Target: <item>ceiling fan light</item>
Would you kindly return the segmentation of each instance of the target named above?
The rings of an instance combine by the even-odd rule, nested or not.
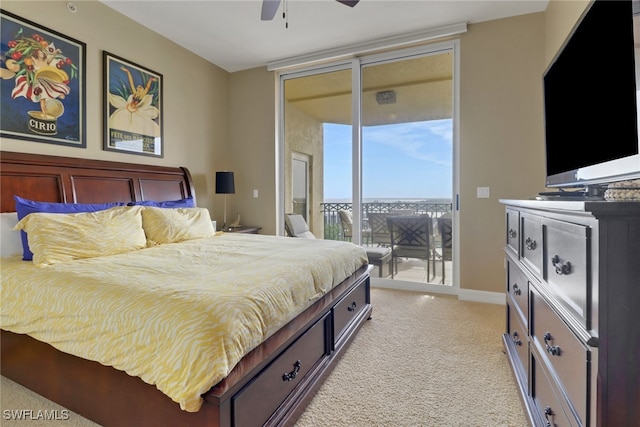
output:
[[[335,0],[341,3],[350,7],[354,7],[357,3],[358,5],[359,0]]]
[[[268,21],[272,20],[275,16],[279,7],[281,0],[263,0],[262,5],[261,16],[261,20]]]
[[[272,20],[275,16],[279,7],[281,0],[262,0],[261,20],[266,21]],[[358,4],[359,0],[335,0],[340,3],[348,6],[353,7]],[[285,10],[286,8],[286,2],[285,4]]]

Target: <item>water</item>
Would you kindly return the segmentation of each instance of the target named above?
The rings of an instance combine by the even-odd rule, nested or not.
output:
[[[364,198],[362,203],[417,203],[421,202],[432,203],[452,203],[452,198],[431,198],[425,197],[427,198]],[[324,199],[324,203],[352,203],[352,198],[329,198],[325,200]]]

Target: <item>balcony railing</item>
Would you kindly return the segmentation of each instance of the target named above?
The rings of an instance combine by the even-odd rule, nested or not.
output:
[[[369,202],[363,203],[363,222],[365,229],[368,222],[367,213],[381,213],[390,212],[398,210],[409,210],[416,214],[427,214],[433,218],[437,218],[452,210],[452,203],[449,201],[426,201],[407,201],[385,202]],[[352,202],[346,202],[342,203],[321,203],[324,216],[324,238],[331,240],[343,240],[343,233],[340,218],[338,212],[341,210],[352,210]]]

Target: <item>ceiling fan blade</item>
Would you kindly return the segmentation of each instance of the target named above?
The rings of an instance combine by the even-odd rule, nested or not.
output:
[[[341,3],[350,7],[353,7],[358,4],[359,0],[335,0],[337,1],[340,3]]]
[[[271,20],[274,18],[280,4],[281,0],[263,0],[261,14],[261,20],[266,21]]]

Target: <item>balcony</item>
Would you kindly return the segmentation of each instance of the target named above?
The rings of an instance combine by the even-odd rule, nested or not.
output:
[[[368,202],[362,204],[363,212],[363,230],[369,229],[368,213],[386,213],[396,211],[409,211],[415,214],[427,214],[434,220],[434,237],[437,256],[435,266],[435,272],[431,271],[431,277],[427,277],[427,270],[426,261],[412,258],[402,258],[398,264],[398,269],[393,278],[395,280],[439,284],[451,286],[452,270],[452,262],[448,260],[443,261],[440,257],[442,253],[442,239],[438,232],[437,221],[443,215],[452,211],[452,202],[445,200],[424,201]],[[332,240],[351,240],[344,236],[342,224],[340,219],[339,210],[352,210],[352,202],[336,203],[326,202],[321,204],[324,220],[324,238]],[[369,239],[363,238],[363,246],[379,246],[375,243],[372,243]],[[385,266],[382,277],[391,279],[390,273]],[[372,273],[372,277],[379,277],[378,266]]]

